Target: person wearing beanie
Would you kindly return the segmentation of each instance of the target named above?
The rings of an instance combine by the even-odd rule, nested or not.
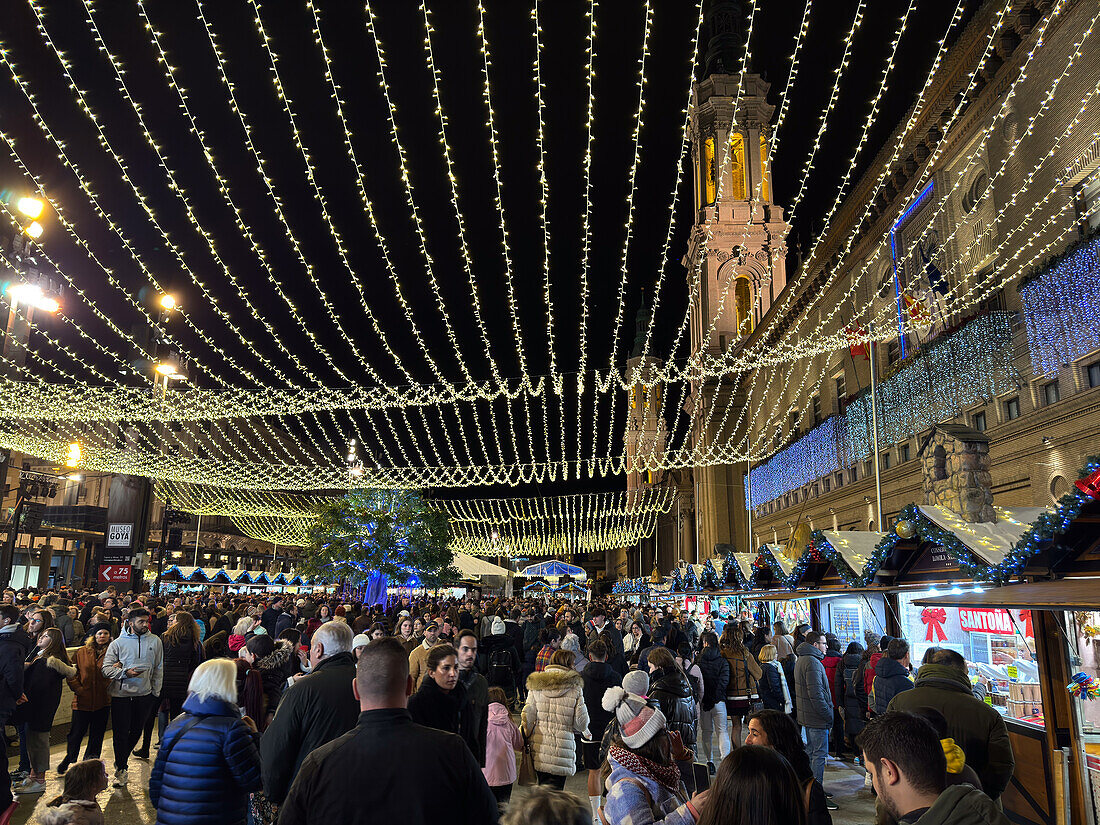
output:
[[[585,657],[581,651],[579,637],[572,633],[568,633],[563,639],[561,649],[570,651],[574,653],[574,668],[579,672],[583,672],[584,668],[589,664],[589,660]]]
[[[591,738],[589,727],[590,720],[583,696],[583,678],[573,667],[574,655],[570,651],[556,650],[545,670],[532,673],[527,680],[528,697],[522,712],[522,728],[530,740],[539,784],[551,786],[563,790],[566,779],[576,773],[577,766],[575,734],[580,734],[585,738]]]
[[[89,738],[83,759],[99,759],[110,710],[111,699],[109,691],[109,682],[102,672],[103,661],[107,648],[111,641],[111,626],[106,623],[95,623],[90,628],[86,643],[75,653],[74,662],[77,672],[67,680],[73,694],[71,727],[67,738],[67,754],[58,767],[58,774],[64,774],[70,764],[78,761],[80,747],[86,732]]]
[[[628,822],[651,822],[655,825],[693,825],[699,817],[702,799],[689,800],[677,761],[692,760],[678,736],[668,734],[664,715],[642,695],[631,693],[623,687],[610,687],[605,693],[602,704],[605,710],[614,714],[616,724],[607,758],[611,772],[606,782],[608,791],[601,814],[602,820],[613,823]]]
[[[371,637],[364,633],[361,633],[354,636],[352,642],[352,652],[355,656],[357,662],[363,649],[372,641]]]
[[[494,616],[490,626],[491,633],[480,640],[478,648],[478,663],[483,670],[489,686],[503,688],[510,705],[515,701],[517,690],[517,679],[521,665],[521,657],[512,635],[508,633],[505,621],[499,616]]]

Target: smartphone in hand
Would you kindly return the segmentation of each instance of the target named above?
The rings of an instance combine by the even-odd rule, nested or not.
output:
[[[706,764],[698,763],[693,763],[693,774],[695,781],[696,793],[709,789],[710,785],[710,775],[709,770]]]

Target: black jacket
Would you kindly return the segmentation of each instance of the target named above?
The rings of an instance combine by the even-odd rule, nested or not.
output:
[[[408,711],[413,721],[421,725],[456,734],[460,732],[461,714],[466,698],[466,687],[459,681],[454,689],[448,693],[443,691],[432,678],[425,678],[417,692],[408,698]]]
[[[666,719],[668,731],[680,733],[684,746],[689,750],[693,748],[696,740],[696,706],[691,687],[688,681],[678,669],[665,670],[659,669],[651,674],[649,698],[656,701]]]
[[[874,703],[874,710],[877,715],[885,713],[890,701],[898,694],[913,688],[913,682],[910,678],[908,670],[896,660],[884,655],[876,665],[873,685]]]
[[[712,710],[717,702],[725,699],[730,676],[729,664],[716,647],[704,647],[696,661],[703,678],[703,691],[701,701],[702,708],[707,711]]]
[[[459,683],[465,687],[466,693],[463,705],[460,712],[460,734],[467,743],[481,767],[485,767],[488,720],[488,707],[489,703],[488,692],[489,686],[486,678],[475,670],[459,671]]]
[[[352,692],[352,682],[355,677],[356,663],[352,653],[340,653],[322,661],[310,674],[285,691],[273,720],[261,739],[264,790],[268,798],[276,804],[281,803],[306,756],[315,749],[348,731],[354,726],[358,713],[358,704]]]
[[[845,718],[845,730],[847,738],[854,740],[854,736],[860,732],[864,726],[865,702],[861,704],[860,693],[857,683],[858,676],[861,672],[862,654],[845,654],[837,673],[837,678],[840,685],[840,694],[843,698],[843,707]]]
[[[16,702],[24,692],[24,662],[26,655],[26,650],[17,636],[17,632],[0,633],[0,716],[11,713],[16,706]]]
[[[381,709],[361,712],[356,728],[310,753],[279,812],[279,825],[326,825],[364,821],[365,809],[371,822],[411,825],[495,825],[499,819],[498,807],[482,773],[460,737],[414,723],[406,709]]]
[[[602,705],[603,696],[608,688],[621,685],[622,677],[606,662],[589,662],[581,674],[584,683],[583,688],[584,701],[590,718],[589,729],[593,741],[600,741],[608,724],[613,717],[613,713],[605,710]]]
[[[507,633],[490,635],[481,639],[478,655],[480,669],[488,681],[489,685],[503,688],[507,691],[515,690],[516,678],[520,671],[521,660],[513,637]],[[505,651],[496,658],[500,659],[507,658],[507,672],[500,672],[500,667],[493,667],[493,654],[499,651]]]
[[[161,696],[171,699],[174,707],[182,704],[187,695],[187,690],[190,679],[195,670],[205,659],[202,645],[192,645],[186,642],[181,644],[164,643],[163,648],[163,661],[164,671]]]

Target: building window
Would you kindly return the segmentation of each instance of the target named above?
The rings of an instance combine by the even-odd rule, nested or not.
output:
[[[904,443],[899,446],[899,461],[903,463],[910,460],[910,446],[908,443]]]
[[[760,136],[760,151],[761,173],[761,199],[766,202],[770,200],[770,194],[768,185],[767,154],[768,149],[766,136],[762,133]]]
[[[962,198],[962,206],[964,213],[969,214],[975,207],[988,187],[989,180],[988,176],[984,170],[979,170],[971,184]]]
[[[947,477],[947,460],[945,448],[941,445],[937,445],[933,452],[933,480],[945,480]]]
[[[1053,381],[1046,384],[1042,387],[1043,406],[1048,406],[1058,402],[1060,398],[1059,393],[1058,381]]]
[[[1020,416],[1020,406],[1018,397],[1013,397],[1003,402],[1005,420],[1014,420]]]
[[[900,358],[900,345],[898,340],[896,339],[887,342],[886,353],[887,364],[891,365],[897,362]]]
[[[863,472],[864,478],[869,478],[873,476],[874,472],[873,464],[871,460],[866,460],[863,464]]]
[[[987,429],[986,415],[984,411],[972,414],[971,419],[971,424],[973,429],[979,432],[983,432]]]
[[[844,472],[839,472],[835,474],[835,484],[837,488],[842,487],[844,483]]]
[[[1080,220],[1082,235],[1087,235],[1100,227],[1100,170],[1096,170],[1078,186],[1075,195],[1078,215]]]
[[[703,201],[702,206],[712,205],[715,199],[716,181],[715,143],[713,138],[707,138],[704,143],[704,180]]]
[[[737,200],[743,200],[747,199],[746,188],[745,141],[743,135],[739,132],[733,132],[731,136],[730,153],[731,198]]]
[[[882,468],[885,470],[890,469],[891,465],[891,455],[888,451],[882,454]]]
[[[738,336],[748,335],[753,330],[753,307],[751,282],[747,276],[738,276],[734,283],[734,293],[737,329]]]
[[[845,378],[843,373],[840,374],[834,377],[834,386],[836,395],[838,411],[839,411],[847,395],[846,390]]]
[[[789,429],[792,434],[797,433],[799,426],[799,420],[800,414],[798,410],[794,410],[789,413]]]
[[[824,492],[829,492],[831,488],[831,481],[829,477],[822,478],[822,487]]]
[[[812,407],[813,421],[815,425],[820,424],[822,420],[822,408],[820,395],[814,395],[812,398]],[[1100,381],[1100,362],[1096,365],[1098,381]]]
[[[1087,366],[1087,374],[1088,386],[1091,388],[1100,387],[1100,361],[1091,364]]]

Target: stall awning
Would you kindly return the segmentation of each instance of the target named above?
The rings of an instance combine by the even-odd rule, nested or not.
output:
[[[951,532],[983,561],[991,565],[1001,564],[1008,553],[1039,518],[1044,513],[1050,512],[1048,508],[1034,507],[1009,508],[993,506],[998,520],[994,523],[969,523],[946,507],[919,505],[920,513],[943,529]]]
[[[924,597],[914,600],[914,604],[924,606],[974,606],[994,608],[1063,610],[1072,609],[1085,609],[1100,610],[1100,578],[1069,578],[1051,581],[1013,584],[985,589],[979,592],[967,592]]]
[[[825,538],[854,573],[859,574],[863,572],[877,547],[886,534],[878,532],[864,531],[822,531]]]
[[[510,570],[464,553],[455,553],[453,564],[460,573],[463,579],[476,579],[482,576],[494,576],[507,577],[512,574]]]

